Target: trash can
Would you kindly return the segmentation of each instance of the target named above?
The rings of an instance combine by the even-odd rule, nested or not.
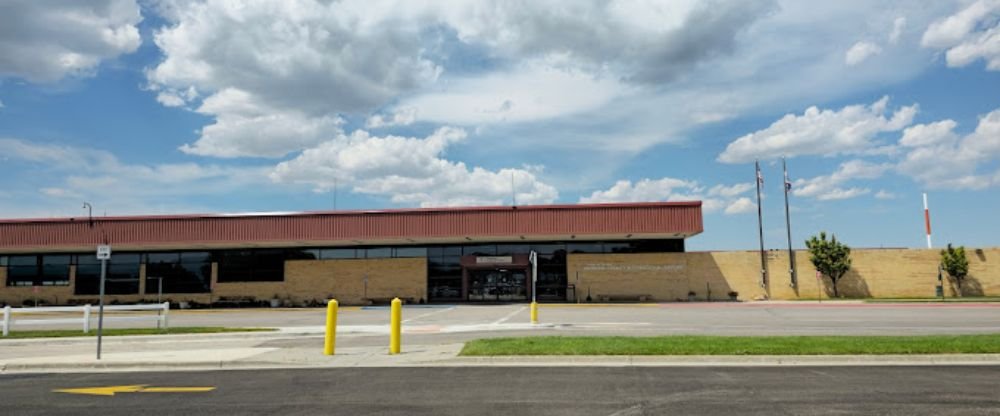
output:
[[[941,285],[936,285],[936,292],[935,296],[938,297],[943,297],[943,286]]]

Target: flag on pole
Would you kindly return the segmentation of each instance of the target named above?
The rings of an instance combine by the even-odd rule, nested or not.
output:
[[[760,169],[759,164],[755,163],[756,167],[756,173],[758,184],[763,185],[764,183],[763,177]]]
[[[788,176],[787,170],[785,170],[784,173],[784,183],[786,192],[791,190],[792,188],[792,184]]]

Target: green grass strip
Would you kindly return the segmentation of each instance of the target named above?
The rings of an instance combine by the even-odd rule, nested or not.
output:
[[[272,328],[238,328],[216,327],[173,327],[165,330],[154,328],[103,329],[103,336],[148,335],[202,334],[215,333],[250,332],[257,332],[276,331]],[[96,336],[96,329],[85,334],[79,330],[42,330],[20,331],[12,330],[7,337],[0,337],[0,342],[5,339],[38,338],[54,338],[69,337]]]
[[[551,336],[481,339],[466,343],[460,355],[469,356],[558,355],[849,355],[1000,353],[1000,334],[977,335],[891,336],[762,336],[756,337],[716,336],[604,337],[573,337]]]

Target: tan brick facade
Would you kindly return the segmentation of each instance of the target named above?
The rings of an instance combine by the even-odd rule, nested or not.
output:
[[[737,291],[741,300],[766,299],[803,299],[828,298],[833,294],[827,278],[818,285],[806,251],[795,252],[799,280],[797,289],[790,286],[787,251],[772,251],[766,255],[770,278],[766,289],[760,285],[760,255],[753,251],[642,254],[569,254],[567,258],[568,283],[576,286],[576,293],[582,300],[589,292],[595,301],[604,297],[631,299],[645,296],[654,301],[670,301],[686,299],[689,291],[694,291],[698,300],[707,299],[710,289],[712,299],[725,299],[730,291]],[[390,259],[296,260],[285,262],[285,280],[281,282],[218,283],[216,264],[212,269],[212,294],[164,294],[166,300],[209,303],[222,297],[252,297],[261,301],[276,297],[295,306],[335,297],[345,305],[366,303],[370,300],[386,300],[396,296],[412,301],[427,300],[427,260],[423,258],[394,258]],[[838,286],[843,297],[901,298],[905,297],[926,298],[935,296],[939,250],[864,249],[852,251],[853,268]],[[963,286],[964,296],[1000,296],[1000,248],[968,250],[970,274]],[[6,268],[0,267],[0,302],[18,306],[37,297],[50,305],[96,301],[96,296],[74,296],[75,267],[70,268],[70,286],[41,287],[36,295],[31,287],[6,287]],[[108,295],[108,302],[155,302],[156,295]],[[951,282],[946,282],[946,296],[955,297],[957,287]],[[140,294],[145,290],[145,266],[141,269]]]
[[[811,299],[832,297],[830,279],[824,278],[818,286],[814,270],[805,251],[795,251],[798,280],[797,288],[791,287],[787,251],[772,251],[767,254],[769,277],[767,288],[761,286],[760,260],[758,252],[708,252],[641,254],[569,254],[567,264],[570,285],[578,282],[576,291],[582,299],[589,292],[594,300],[610,297],[625,299],[646,296],[658,301],[685,300],[689,291],[694,291],[698,300],[707,299],[710,290],[712,299],[725,299],[729,291],[737,291],[741,300],[764,299]],[[926,298],[935,296],[939,250],[870,249],[852,251],[853,268],[837,285],[842,297],[863,298]],[[963,296],[1000,296],[1000,249],[969,250],[970,274],[963,285]],[[955,282],[945,281],[946,296],[953,297],[957,294]]]
[[[214,295],[227,297],[250,296],[260,299],[269,299],[276,297],[290,300],[293,305],[334,298],[344,305],[355,305],[398,297],[415,302],[426,299],[427,265],[426,258],[395,258],[389,259],[300,260],[285,261],[285,282],[259,282],[215,283],[216,270],[213,266]],[[366,288],[364,278],[368,279]]]
[[[427,263],[426,258],[396,258],[392,259],[306,260],[286,261],[285,266],[285,280],[281,282],[245,282],[219,283],[217,263],[212,266],[212,293],[198,294],[163,294],[163,300],[195,302],[207,304],[222,298],[243,298],[250,297],[265,301],[277,297],[285,304],[300,306],[313,302],[322,302],[331,297],[336,298],[344,305],[354,305],[398,297],[415,303],[426,299]],[[97,295],[74,295],[75,279],[75,267],[70,267],[70,286],[40,287],[38,293],[34,293],[32,287],[6,287],[6,268],[0,267],[0,302],[18,306],[37,298],[48,304],[87,303],[97,303]],[[140,270],[140,295],[108,295],[105,302],[112,303],[156,302],[156,294],[145,294],[145,265]],[[364,279],[367,275],[368,281],[366,290]]]

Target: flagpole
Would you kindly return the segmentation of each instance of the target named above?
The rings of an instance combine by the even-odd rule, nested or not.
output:
[[[761,187],[763,180],[760,168],[759,161],[755,160],[756,178],[756,189],[758,213],[758,222],[760,246],[761,268],[761,286],[765,288],[767,287],[767,269],[763,236],[762,217],[761,194]]]
[[[783,164],[784,180],[785,214],[786,212],[786,225],[788,240],[788,246],[790,269],[791,288],[797,287],[797,278],[794,257],[794,252],[792,246],[792,241],[790,225],[789,194],[791,187],[791,183],[788,176],[786,160],[783,156],[782,160]]]

